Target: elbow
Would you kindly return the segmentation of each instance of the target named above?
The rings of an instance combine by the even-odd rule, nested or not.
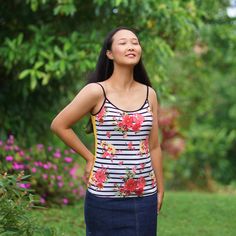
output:
[[[57,132],[58,128],[57,123],[56,125],[55,119],[51,122],[50,126],[50,130],[55,133]]]
[[[55,119],[51,122],[50,129],[51,131],[57,134],[61,133],[62,131],[68,129],[68,128],[63,125],[65,124],[62,124],[59,120]]]

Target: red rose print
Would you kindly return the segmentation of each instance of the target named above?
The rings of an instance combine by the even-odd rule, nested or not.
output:
[[[103,123],[104,121],[104,116],[106,112],[105,107],[103,107],[100,112],[96,115],[98,119],[99,123]]]
[[[146,181],[145,181],[144,177],[140,177],[137,181],[136,183],[136,187],[135,192],[138,196],[141,196],[144,190],[145,185]]]
[[[102,168],[96,171],[98,172],[94,173],[93,174],[93,175],[91,179],[93,181],[94,185],[98,187],[100,189],[104,188],[103,187],[103,184],[107,181],[108,177],[107,170],[106,168]]]
[[[111,137],[111,133],[108,131],[107,130],[106,135],[109,139]]]
[[[113,159],[116,153],[116,149],[115,148],[112,144],[105,142],[107,141],[103,141],[102,140],[101,145],[103,149],[103,153],[102,157],[105,158],[109,157],[113,162]]]
[[[126,126],[128,128],[132,126],[133,120],[133,116],[128,115],[124,115],[123,118],[122,122],[123,126]]]
[[[124,112],[124,113],[120,115],[122,116],[121,121],[116,120],[118,119],[112,118],[116,121],[117,129],[117,130],[122,132],[124,134],[124,138],[126,136],[128,131],[130,130],[131,131],[137,132],[139,131],[144,120],[144,117],[140,114],[136,113],[138,114],[128,115],[128,114]]]
[[[133,173],[136,173],[136,167],[135,165],[132,169]]]
[[[133,179],[128,179],[125,183],[124,189],[125,191],[128,195],[132,192],[135,191],[136,187],[136,181]]]
[[[139,123],[137,123],[133,125],[132,128],[133,131],[136,132],[140,130],[141,124]]]
[[[118,195],[122,196],[124,197],[129,195],[133,193],[134,193],[139,196],[141,196],[143,193],[146,182],[144,177],[141,177],[137,179],[134,178],[135,174],[136,173],[130,170],[127,170],[126,175],[126,176],[120,178],[124,180],[124,184],[120,186],[117,184],[114,185],[117,191]],[[135,168],[134,166],[133,169]]]
[[[131,140],[128,144],[128,149],[133,150],[135,149],[133,146],[132,142]]]

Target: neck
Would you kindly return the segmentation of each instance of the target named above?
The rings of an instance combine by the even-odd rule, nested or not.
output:
[[[127,90],[127,91],[130,90],[133,85],[134,81],[133,74],[133,67],[129,66],[126,66],[126,67],[115,64],[114,66],[114,70],[112,75],[109,80],[113,88],[120,89],[124,91]]]

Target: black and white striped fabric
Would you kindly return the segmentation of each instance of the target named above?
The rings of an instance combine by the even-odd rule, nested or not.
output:
[[[96,114],[91,114],[91,118],[93,126],[95,141],[95,156],[94,165],[90,175],[87,187],[88,187],[88,191],[100,197],[138,197],[151,195],[157,192],[156,180],[153,168],[151,162],[151,158],[149,150],[149,136],[152,126],[153,119],[151,110],[149,105],[148,96],[149,87],[147,85],[147,93],[146,98],[142,106],[138,109],[134,111],[126,111],[119,108],[110,101],[106,96],[104,87],[100,83],[96,83],[102,87],[104,94],[104,101],[102,106]]]

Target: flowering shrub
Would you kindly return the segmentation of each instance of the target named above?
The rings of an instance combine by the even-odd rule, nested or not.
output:
[[[159,123],[161,131],[162,136],[162,140],[161,147],[164,151],[174,158],[178,158],[180,154],[184,151],[185,147],[185,141],[182,135],[179,131],[176,122],[177,124],[177,117],[179,116],[179,112],[174,108],[161,108],[160,111]]]
[[[0,235],[16,235],[14,236],[23,235],[31,236],[36,234],[33,233],[40,233],[40,235],[46,235],[51,236],[56,235],[55,229],[50,227],[45,227],[41,225],[34,219],[30,213],[30,209],[34,207],[35,208],[34,204],[37,200],[34,200],[34,196],[30,193],[33,190],[26,189],[19,186],[26,184],[25,179],[30,176],[24,176],[24,172],[22,171],[17,175],[19,176],[9,175],[6,172],[0,175]]]
[[[30,183],[20,183],[21,188],[27,189],[32,187],[40,197],[40,204],[44,205],[52,203],[61,204],[70,204],[84,196],[85,192],[85,180],[84,175],[81,170],[80,165],[76,162],[78,155],[72,150],[66,150],[63,152],[58,148],[54,148],[50,146],[46,147],[42,144],[38,144],[28,149],[23,149],[15,144],[14,136],[10,135],[6,141],[0,140],[0,160],[1,170],[12,174],[24,170],[26,174],[31,174]]]

